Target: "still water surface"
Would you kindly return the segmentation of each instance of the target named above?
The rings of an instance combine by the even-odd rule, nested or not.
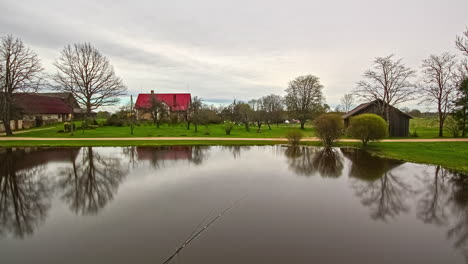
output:
[[[70,148],[32,148],[0,149],[0,263],[162,263],[179,246],[204,218],[208,217],[207,222],[241,197],[245,197],[183,250],[171,263],[464,263],[468,253],[468,177],[438,167],[407,163],[375,157],[352,149],[335,149],[331,152],[311,147],[256,146],[248,147],[202,147],[178,146],[174,147]]]

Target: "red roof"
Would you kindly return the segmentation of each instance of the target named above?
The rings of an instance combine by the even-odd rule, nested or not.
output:
[[[172,111],[183,111],[187,109],[190,105],[191,99],[191,93],[168,93],[166,94],[153,94],[157,100],[162,101],[170,107]],[[151,94],[139,94],[135,104],[135,108],[150,108],[151,104]]]
[[[51,96],[46,96],[38,94],[24,93],[14,94],[14,101],[16,106],[20,108],[22,113],[29,114],[68,114],[72,113],[71,107],[62,99],[57,97]]]

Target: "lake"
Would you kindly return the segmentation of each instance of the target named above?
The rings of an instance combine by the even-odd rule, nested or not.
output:
[[[213,222],[172,259],[169,263],[465,263],[468,257],[468,176],[436,166],[416,164],[381,158],[350,148],[327,151],[314,147],[261,146],[211,147],[173,146],[161,147],[0,148],[0,263],[162,263],[194,233]]]

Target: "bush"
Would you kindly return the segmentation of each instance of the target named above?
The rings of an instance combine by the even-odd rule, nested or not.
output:
[[[344,129],[344,123],[341,115],[332,113],[327,113],[319,116],[314,122],[316,130],[317,136],[322,140],[323,144],[326,148],[330,148],[333,144],[337,140],[343,135]]]
[[[460,128],[458,123],[452,116],[448,116],[445,122],[445,127],[449,133],[450,133],[452,137],[459,137],[460,133]]]
[[[120,127],[125,125],[126,121],[118,116],[119,115],[113,114],[105,123],[106,126],[115,126]]]
[[[303,136],[302,132],[298,130],[289,130],[286,135],[286,137],[288,140],[289,144],[294,146],[298,145]]]
[[[229,121],[227,122],[225,122],[224,127],[226,134],[226,135],[230,135],[231,133],[232,128],[233,130],[234,124],[234,123]]]
[[[384,119],[378,115],[372,114],[361,114],[350,119],[350,125],[348,129],[348,133],[351,137],[356,138],[361,140],[363,145],[366,146],[369,141],[373,141],[382,139],[388,136],[388,128],[386,123]]]

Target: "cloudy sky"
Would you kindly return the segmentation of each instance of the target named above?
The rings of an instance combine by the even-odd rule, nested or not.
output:
[[[39,54],[47,71],[54,72],[52,62],[67,43],[90,42],[112,61],[118,76],[122,77],[129,89],[129,94],[135,95],[153,90],[157,92],[189,92],[213,103],[228,103],[235,99],[246,100],[272,93],[283,95],[289,81],[299,75],[312,74],[321,78],[327,103],[336,105],[343,93],[350,91],[376,56],[385,56],[393,53],[402,58],[410,66],[418,70],[422,59],[431,54],[438,54],[447,51],[458,54],[454,46],[455,36],[463,31],[468,24],[468,0],[350,0],[304,1],[242,0],[142,1],[98,0],[62,1],[44,0],[38,1],[0,0],[0,35],[12,34],[20,38]]]

